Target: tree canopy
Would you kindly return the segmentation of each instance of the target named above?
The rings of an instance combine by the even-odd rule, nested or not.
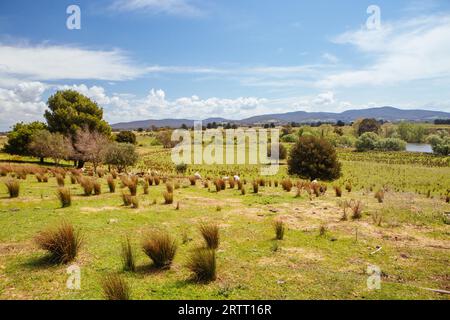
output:
[[[10,154],[26,156],[31,154],[28,148],[34,134],[41,130],[45,130],[47,127],[44,123],[35,121],[37,122],[28,123],[28,124],[22,122],[15,124],[12,131],[7,135],[8,141],[4,147],[4,151]]]
[[[48,129],[52,132],[58,132],[66,136],[75,136],[78,130],[82,129],[86,129],[90,131],[95,131],[109,136],[111,132],[111,129],[109,125],[103,118],[103,109],[98,106],[97,103],[85,96],[73,90],[65,90],[63,91],[58,91],[48,99],[48,109],[45,113],[44,116],[48,124]]]

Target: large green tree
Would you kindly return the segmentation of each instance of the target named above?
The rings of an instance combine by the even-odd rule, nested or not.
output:
[[[103,118],[103,110],[98,104],[87,97],[73,90],[65,90],[63,91],[58,91],[48,99],[48,109],[44,115],[47,121],[49,130],[52,132],[58,132],[66,136],[75,136],[78,130],[82,129],[86,129],[90,131],[95,131],[109,136],[111,132],[111,129],[109,125]]]
[[[46,126],[43,122],[39,122],[25,123],[21,122],[14,125],[13,130],[7,135],[8,141],[4,147],[4,151],[10,154],[26,156],[31,154],[28,148],[34,134],[42,130],[46,130]]]

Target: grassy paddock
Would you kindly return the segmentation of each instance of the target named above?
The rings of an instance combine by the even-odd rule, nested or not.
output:
[[[176,174],[169,161],[170,152],[154,145],[149,136],[138,148],[142,158],[135,171],[159,170],[161,178],[165,176],[178,187],[173,189],[173,204],[164,204],[163,192],[167,190],[164,183],[149,186],[147,195],[140,183],[137,190],[138,208],[123,205],[122,194],[130,191],[116,178],[116,192],[110,194],[106,176],[98,179],[102,194],[86,196],[80,184],[71,184],[68,175],[64,187],[70,189],[71,206],[62,209],[57,193],[58,185],[55,177],[49,173],[49,183],[39,183],[34,175],[29,174],[25,180],[20,180],[20,196],[10,200],[4,183],[10,176],[0,177],[0,264],[0,299],[101,299],[105,297],[103,280],[106,275],[117,274],[131,287],[131,299],[418,299],[448,299],[448,297],[421,288],[450,290],[448,269],[450,249],[448,215],[450,205],[441,198],[450,188],[450,166],[428,165],[407,156],[399,163],[391,163],[389,153],[383,162],[370,155],[338,152],[343,164],[343,178],[328,184],[326,195],[309,195],[306,189],[298,192],[294,178],[291,192],[282,191],[281,180],[288,175],[283,165],[277,176],[265,179],[280,182],[278,186],[267,183],[253,194],[252,181],[259,178],[258,166],[190,166],[185,176]],[[52,264],[46,252],[38,248],[34,241],[39,232],[58,225],[63,221],[70,222],[83,238],[82,245],[74,261],[65,265]],[[220,231],[220,244],[215,251],[216,265],[215,280],[205,283],[193,281],[189,265],[194,253],[206,246],[199,226],[215,224]],[[142,242],[148,233],[165,232],[177,243],[177,250],[170,268],[156,268],[142,250]],[[212,179],[237,173],[248,182],[242,186],[246,191],[244,195],[237,187],[216,192]],[[76,263],[81,269],[81,291],[66,289],[67,267]],[[366,269],[370,265],[377,265],[382,269],[381,290],[368,290]],[[134,253],[134,271],[124,271],[122,250],[123,242],[127,237]],[[363,207],[361,219],[351,220],[351,211],[345,204],[352,200],[361,201]],[[197,171],[205,178],[210,175],[209,189],[202,183],[191,184],[187,178]],[[282,220],[284,228],[283,240],[275,240],[274,224]],[[385,192],[381,204],[374,196],[382,187]],[[342,187],[342,197],[337,198],[333,189],[336,184]],[[344,188],[349,182],[353,186],[350,193]],[[345,207],[349,219],[342,220]]]

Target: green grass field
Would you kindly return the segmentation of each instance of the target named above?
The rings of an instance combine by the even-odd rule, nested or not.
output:
[[[191,187],[187,178],[175,175],[171,168],[168,172],[182,186],[174,191],[174,205],[164,205],[162,195],[166,185],[150,186],[148,195],[143,194],[142,186],[138,188],[139,210],[123,206],[119,187],[115,194],[109,193],[105,178],[99,179],[102,183],[102,195],[83,197],[82,188],[67,177],[65,182],[72,192],[72,207],[61,209],[56,195],[57,187],[56,179],[52,176],[48,183],[38,183],[33,174],[22,180],[19,198],[10,199],[3,183],[8,177],[0,177],[0,299],[103,299],[100,280],[106,273],[119,272],[131,286],[133,299],[448,299],[448,295],[440,294],[423,288],[450,290],[449,253],[450,245],[449,204],[442,198],[450,188],[450,166],[426,165],[405,154],[401,163],[393,164],[388,161],[370,161],[371,156],[352,155],[347,152],[340,152],[344,176],[329,186],[325,196],[309,198],[306,191],[296,198],[296,188],[289,192],[273,185],[259,188],[259,194],[252,193],[251,180],[258,175],[257,167],[219,167],[194,166],[189,168],[189,175],[197,171],[213,178],[238,171],[247,180],[245,196],[236,189],[217,192],[212,184],[209,191],[200,184]],[[83,233],[83,245],[75,262],[81,269],[81,290],[66,289],[67,265],[54,265],[47,262],[46,253],[38,248],[33,240],[38,232],[64,221],[70,222]],[[192,250],[202,245],[199,226],[203,221],[219,224],[221,240],[217,255],[217,280],[208,284],[199,284],[192,281],[186,263]],[[142,237],[153,230],[165,230],[177,239],[178,249],[172,269],[155,272],[149,259],[141,250]],[[158,170],[166,169],[169,152],[148,142],[139,147],[142,158],[136,170],[146,167]],[[137,272],[123,272],[120,253],[122,240],[129,236],[137,255]],[[342,203],[349,199],[361,200],[364,205],[362,219],[341,221],[343,213]],[[381,290],[368,290],[366,269],[370,264],[381,268]],[[280,218],[288,227],[283,241],[274,240],[273,221]],[[353,187],[351,192],[343,191],[342,199],[335,196],[332,185],[344,185],[350,181]],[[384,185],[387,190],[383,203],[378,203],[373,194]],[[279,175],[270,179],[279,180],[286,175],[286,168],[282,165]],[[11,160],[2,154],[3,161]]]

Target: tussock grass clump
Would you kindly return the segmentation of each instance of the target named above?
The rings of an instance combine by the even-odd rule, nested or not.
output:
[[[167,184],[166,182],[166,191],[169,193],[173,193],[174,189],[174,185],[172,183],[168,182]]]
[[[381,189],[379,190],[375,193],[375,197],[378,201],[379,203],[383,203],[385,194],[384,190]]]
[[[143,189],[143,193],[146,195],[150,194],[149,193],[149,185],[147,181],[147,180],[144,179],[142,182]]]
[[[96,174],[97,172],[97,176],[100,178],[103,178],[106,172],[106,170],[102,168],[98,168]]]
[[[122,242],[121,259],[122,257],[123,269],[124,271],[128,271],[135,272],[136,268],[135,258],[135,254],[129,237],[125,237],[127,238]]]
[[[143,250],[146,255],[152,260],[153,264],[156,268],[165,269],[170,268],[176,253],[177,247],[176,241],[166,232],[155,232],[157,233],[150,234],[143,240],[142,245]]]
[[[275,238],[277,240],[283,240],[285,231],[285,226],[283,221],[281,220],[277,220],[274,222]]]
[[[289,192],[292,190],[293,185],[291,180],[289,179],[285,179],[281,181],[281,184],[284,191]]]
[[[257,184],[258,183],[260,187],[265,187],[266,185],[266,180],[262,178],[258,178],[257,180]]]
[[[55,176],[57,183],[59,187],[63,187],[65,185],[65,181],[63,176],[60,174],[56,174]]]
[[[71,205],[71,193],[70,188],[64,187],[59,187],[57,191],[57,195],[59,200],[60,200],[61,206],[63,208],[70,207]]]
[[[130,206],[132,203],[132,197],[134,197],[129,194],[127,194],[123,192],[122,195],[123,205],[126,206]]]
[[[151,186],[153,185],[153,177],[148,175],[146,175],[144,179],[150,187]]]
[[[109,274],[104,276],[101,281],[101,285],[105,299],[110,300],[131,300],[131,289],[127,282],[118,274]]]
[[[111,172],[110,172],[112,177],[113,177],[114,180],[117,179],[118,175],[117,171],[113,170],[111,170]]]
[[[173,193],[171,193],[166,191],[164,192],[163,193],[164,201],[166,202],[163,202],[167,205],[172,204],[173,202]]]
[[[348,193],[350,193],[352,190],[352,185],[349,181],[347,184],[346,182],[345,188]]]
[[[10,198],[16,198],[19,196],[20,188],[20,183],[18,179],[11,178],[7,180],[6,180],[5,184],[7,188],[9,195]]]
[[[216,249],[219,247],[220,237],[219,232],[219,228],[217,225],[213,224],[201,224],[200,227],[200,231],[203,238],[208,249]]]
[[[111,175],[112,176],[108,176],[107,181],[107,182],[109,189],[110,193],[115,193],[116,188],[116,184],[113,176]]]
[[[342,197],[342,188],[339,186],[335,186],[333,187],[335,192],[336,197]]]
[[[84,191],[84,195],[87,196],[88,196],[92,195],[94,188],[94,183],[92,178],[88,177],[82,177],[80,180],[80,184]]]
[[[98,196],[99,195],[101,194],[101,184],[98,180],[94,180],[93,182],[93,186],[94,194]]]
[[[49,252],[51,261],[57,263],[65,264],[74,260],[77,255],[82,243],[82,238],[79,232],[75,230],[71,224],[67,222],[62,222],[61,225],[55,228],[49,229],[38,234],[35,238],[35,242],[40,248]]]
[[[71,175],[70,173],[70,181],[72,185],[76,184],[77,182],[77,178],[75,174],[74,176],[73,172]]]
[[[257,182],[256,180],[252,182],[253,192],[253,193],[257,194],[259,192],[259,188],[260,184],[259,185],[258,180]]]
[[[138,177],[137,176],[133,176],[127,180],[127,184],[126,185],[128,188],[132,196],[136,196],[137,194],[138,181]]]
[[[350,203],[350,207],[352,211],[352,216],[350,217],[354,220],[356,220],[362,218],[363,203],[359,200],[357,201],[353,201]]]
[[[222,179],[217,179],[214,181],[215,189],[216,187],[216,192],[219,192],[226,189],[226,184],[224,180]]]
[[[216,280],[216,254],[215,250],[204,248],[198,248],[194,250],[189,258],[187,265],[188,269],[192,272],[192,277],[194,281],[206,283]]]
[[[133,209],[138,209],[139,207],[139,200],[137,196],[131,196],[131,205]]]

